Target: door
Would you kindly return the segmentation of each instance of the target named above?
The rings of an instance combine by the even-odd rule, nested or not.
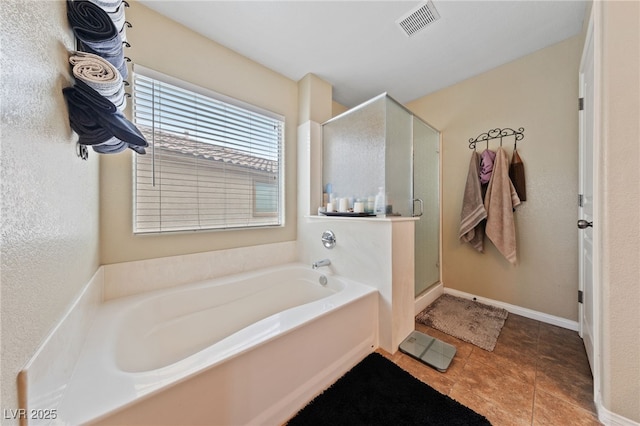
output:
[[[413,122],[413,163],[414,215],[421,217],[415,224],[415,297],[440,280],[439,256],[440,240],[439,167],[439,147],[440,133],[414,117]]]
[[[595,82],[593,20],[591,20],[584,47],[579,76],[580,86],[580,100],[579,123],[580,127],[579,152],[579,207],[578,211],[579,257],[579,298],[582,302],[579,306],[579,318],[580,332],[591,367],[594,373],[595,362],[594,358],[595,350],[595,311],[597,295],[594,286],[594,268],[596,261],[594,254],[596,247],[594,243],[594,226],[598,225],[594,220],[594,156],[595,118],[594,114]]]

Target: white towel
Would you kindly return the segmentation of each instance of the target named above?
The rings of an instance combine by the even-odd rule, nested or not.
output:
[[[484,205],[487,212],[486,234],[500,252],[510,263],[515,264],[517,259],[516,254],[516,235],[513,209],[521,203],[521,202],[509,177],[509,163],[506,151],[501,146],[496,152],[496,157],[492,176],[487,189]]]
[[[122,112],[126,106],[126,101],[122,76],[120,73],[111,63],[99,56],[88,52],[73,52],[69,59],[72,69],[74,77],[82,81],[111,102]]]
[[[461,241],[470,243],[478,252],[483,252],[484,231],[482,222],[487,216],[487,212],[483,203],[482,194],[479,176],[479,163],[480,159],[478,153],[474,150],[471,157],[464,194],[463,203],[461,214],[461,219],[459,237]]]

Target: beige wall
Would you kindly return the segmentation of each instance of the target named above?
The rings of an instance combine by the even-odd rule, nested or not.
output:
[[[578,285],[576,216],[577,212],[578,128],[577,98],[578,94],[578,69],[582,46],[582,37],[577,36],[412,102],[406,106],[442,132],[443,226],[443,252],[442,267],[444,286],[571,320],[577,320],[577,293]],[[485,252],[481,254],[458,239],[462,198],[471,152],[468,146],[469,139],[496,127],[525,128],[524,138],[517,146],[525,165],[527,184],[527,199],[515,212],[517,235],[518,263],[513,267],[500,254],[489,240],[485,238]],[[510,154],[513,149],[513,138],[504,140],[504,146]],[[489,148],[496,149],[499,141],[492,141]],[[486,148],[486,143],[478,146],[479,153]]]
[[[608,1],[593,4],[602,18],[602,75],[601,79],[602,97],[601,111],[602,117],[600,162],[601,166],[600,197],[599,201],[601,222],[593,225],[601,227],[601,324],[600,334],[602,351],[601,365],[602,371],[602,404],[610,411],[640,424],[640,174],[638,166],[640,159],[640,3]]]
[[[75,155],[76,135],[71,132],[65,102],[60,89],[71,84],[67,51],[73,49],[73,39],[67,23],[65,2],[3,1],[1,9],[2,35],[1,64],[2,114],[1,161],[1,198],[2,202],[1,257],[1,392],[2,410],[17,409],[16,376],[82,287],[93,275],[99,266],[98,219],[98,185],[99,165],[98,156],[91,153],[88,161],[83,161]],[[2,424],[13,423],[3,419]]]
[[[133,0],[126,17],[134,26],[126,32],[132,47],[125,52],[135,63],[207,88],[285,116],[286,125],[285,134],[285,226],[280,228],[232,231],[222,231],[136,236],[132,234],[132,154],[101,156],[100,196],[101,210],[101,259],[103,264],[161,257],[285,241],[296,240],[296,131],[298,120],[298,84],[156,13]]]
[[[334,117],[341,114],[341,113],[346,112],[349,108],[337,102],[333,101],[332,104],[332,116]]]

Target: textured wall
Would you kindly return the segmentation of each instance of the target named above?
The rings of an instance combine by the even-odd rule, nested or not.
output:
[[[443,132],[442,150],[443,254],[442,264],[444,286],[575,321],[578,309],[577,229],[575,225],[577,212],[578,168],[578,116],[576,102],[578,95],[578,68],[583,40],[577,36],[407,104],[412,111]],[[525,127],[525,138],[517,146],[525,165],[527,184],[527,199],[515,213],[519,263],[514,267],[507,262],[489,240],[485,238],[485,252],[481,255],[468,244],[461,244],[458,238],[463,194],[471,152],[468,146],[469,139],[496,127]],[[513,138],[503,141],[510,158],[513,148]],[[495,150],[500,144],[493,140],[489,147]],[[485,150],[486,144],[480,144],[477,151]]]
[[[593,6],[602,17],[602,103],[601,166],[600,198],[599,203],[601,222],[593,224],[601,227],[602,240],[601,249],[601,298],[602,398],[605,408],[640,424],[640,303],[640,173],[637,165],[640,160],[640,101],[640,6],[639,2],[597,2]]]
[[[66,4],[61,1],[3,1],[1,5],[2,39],[1,61],[2,73],[1,197],[2,204],[1,239],[1,398],[3,411],[17,408],[16,375],[81,288],[95,272],[99,265],[98,236],[98,155],[90,155],[89,161],[81,161],[75,154],[75,136],[69,128],[66,108],[61,89],[70,84],[66,52],[73,47],[73,39],[66,20]]]

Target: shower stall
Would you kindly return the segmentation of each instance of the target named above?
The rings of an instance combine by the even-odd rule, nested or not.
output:
[[[415,226],[415,294],[418,295],[439,281],[440,231],[440,185],[439,158],[440,132],[429,125],[385,93],[374,98],[330,120],[323,124],[323,160],[322,171],[323,187],[338,197],[370,203],[382,188],[386,201],[386,214],[396,216],[420,216]]]

